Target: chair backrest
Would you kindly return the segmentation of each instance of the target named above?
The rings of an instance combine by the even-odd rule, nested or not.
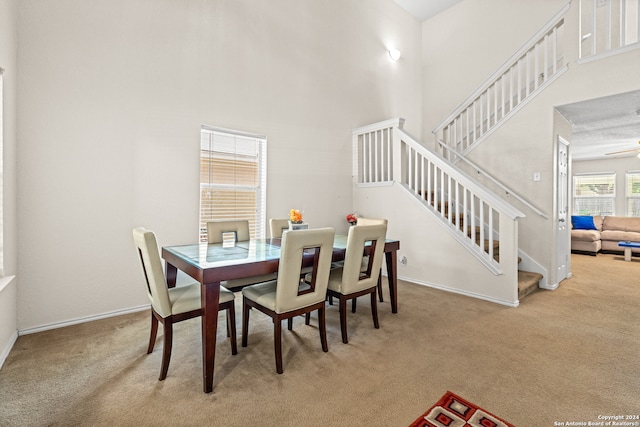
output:
[[[247,220],[216,220],[207,222],[207,233],[208,243],[222,243],[224,233],[235,233],[236,237],[235,241],[246,241],[250,240],[249,221]]]
[[[146,281],[146,285],[147,294],[154,310],[163,318],[171,315],[171,304],[169,298],[167,284],[158,250],[157,241],[154,233],[142,227],[133,229],[133,236],[135,245],[140,259],[144,277]]]
[[[342,288],[346,294],[370,288],[377,285],[377,281],[380,273],[385,242],[387,225],[383,223],[375,225],[356,225],[349,228],[342,278]],[[370,249],[368,256],[367,268],[363,270],[363,260],[367,243],[369,243]]]
[[[382,224],[387,225],[387,219],[368,218],[360,217],[358,218],[357,219],[357,225],[373,225]]]
[[[289,228],[289,220],[285,218],[285,219],[270,218],[270,234],[271,238],[278,238],[282,237],[283,231],[288,230]]]
[[[283,232],[280,261],[277,279],[275,310],[278,313],[282,313],[311,305],[325,300],[326,296],[332,256],[335,230],[329,227],[325,228],[291,231],[287,230]],[[301,290],[301,271],[303,255],[309,256],[311,253],[314,258],[311,285]]]

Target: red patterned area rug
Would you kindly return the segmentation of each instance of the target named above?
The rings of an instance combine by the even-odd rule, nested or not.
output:
[[[511,427],[516,427],[505,421],[452,393],[448,391],[432,408],[412,423],[409,427]]]

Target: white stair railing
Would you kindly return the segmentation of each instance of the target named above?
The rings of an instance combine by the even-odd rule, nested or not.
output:
[[[640,0],[580,0],[580,19],[579,62],[585,62],[632,49],[640,48]]]
[[[354,176],[355,183],[362,186],[387,185],[398,182],[420,203],[440,219],[444,227],[494,274],[502,274],[504,270],[512,271],[517,268],[517,221],[526,215],[465,174],[400,128],[404,119],[394,119],[353,130]],[[499,254],[495,251],[499,245]]]
[[[463,102],[445,119],[433,129],[436,139],[443,141],[444,157],[455,162],[456,156],[447,150],[448,146],[456,151],[465,154],[497,129],[535,96],[567,70],[562,50],[564,34],[564,15],[571,6],[568,2],[552,19]]]
[[[394,128],[398,128],[402,129],[404,122],[404,118],[395,118],[359,128],[353,131],[354,144],[353,145],[353,170],[354,178],[358,184],[363,184],[380,185],[385,183],[390,184],[393,182],[393,132]]]

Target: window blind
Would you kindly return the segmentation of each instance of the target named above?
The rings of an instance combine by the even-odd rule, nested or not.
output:
[[[200,240],[206,242],[206,222],[211,220],[248,219],[252,238],[264,238],[266,219],[266,137],[242,132],[203,126],[201,130],[200,153]]]
[[[578,175],[574,176],[574,201],[573,211],[574,215],[615,215],[615,197],[616,193],[615,184],[615,173],[607,173],[603,174],[598,174]]]
[[[627,212],[627,216],[632,217],[640,217],[640,171],[630,171],[626,173],[626,188]]]

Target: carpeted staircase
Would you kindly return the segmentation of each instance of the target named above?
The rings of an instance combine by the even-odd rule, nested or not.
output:
[[[539,281],[544,277],[541,273],[525,271],[518,269],[518,299],[520,300],[539,289]],[[449,203],[434,202],[436,198],[433,194],[429,203],[437,210],[445,216],[441,217],[445,220],[449,218],[448,211]],[[493,251],[494,257],[497,261],[499,258],[499,241],[493,241]],[[461,225],[461,229],[464,229],[464,216],[461,214],[459,222]],[[476,228],[476,243],[479,243],[480,237],[480,231]],[[489,240],[485,240],[484,244],[485,248],[485,251],[488,251]],[[467,232],[467,236],[470,236],[471,231],[470,228]]]

